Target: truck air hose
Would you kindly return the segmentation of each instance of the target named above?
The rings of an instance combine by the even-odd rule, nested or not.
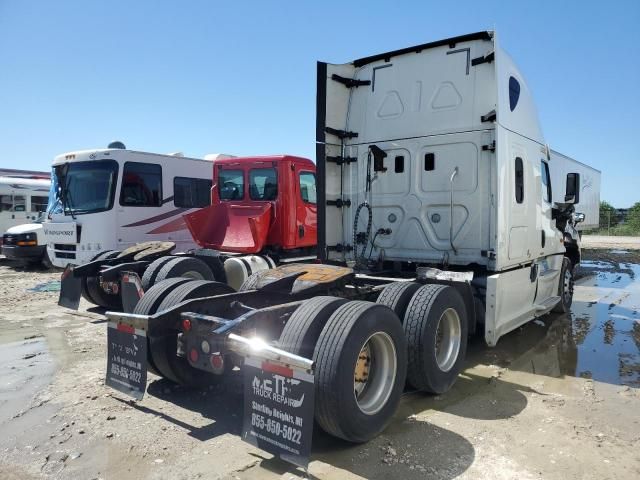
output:
[[[366,261],[365,255],[371,234],[372,220],[372,209],[368,202],[365,201],[358,206],[355,215],[353,229],[354,260],[359,264],[365,263]],[[366,207],[368,211],[368,217],[365,237],[361,244],[363,244],[361,254],[358,253],[358,224],[361,211]]]
[[[367,246],[371,237],[372,217],[372,209],[367,199],[357,207],[354,219],[353,232],[353,237],[354,259],[357,264],[366,264],[366,254]],[[360,255],[358,252],[358,224],[361,210],[366,207],[368,211],[368,217],[366,230],[364,239],[361,242],[363,246]],[[370,147],[367,158],[365,194],[366,197],[371,195],[371,185],[372,181],[371,176],[371,162],[372,156],[371,147]]]

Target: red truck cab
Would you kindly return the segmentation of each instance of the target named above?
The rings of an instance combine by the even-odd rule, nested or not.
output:
[[[314,250],[317,239],[317,220],[315,165],[308,159],[286,155],[275,156],[249,157],[215,160],[213,171],[213,185],[211,191],[211,206],[185,216],[185,220],[194,239],[199,246],[223,251],[250,254],[258,253],[306,250]]]

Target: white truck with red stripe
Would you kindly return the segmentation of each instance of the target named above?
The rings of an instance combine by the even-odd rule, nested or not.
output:
[[[57,156],[53,162],[52,181],[53,200],[49,210],[48,221],[43,224],[49,258],[55,266],[64,267],[69,264],[80,265],[91,261],[97,254],[106,250],[122,250],[140,242],[151,241],[170,241],[176,244],[176,251],[181,252],[196,246],[183,219],[183,215],[209,205],[214,159],[230,157],[227,155],[207,155],[204,159],[188,158],[179,153],[166,155],[129,150],[120,142],[113,142],[108,148],[70,152]]]

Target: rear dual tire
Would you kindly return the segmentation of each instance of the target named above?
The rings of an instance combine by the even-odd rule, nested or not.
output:
[[[198,258],[183,256],[169,256],[157,259],[150,264],[146,269],[141,280],[143,289],[145,291],[151,288],[155,284],[167,279],[180,277],[187,278],[194,280],[202,280],[215,281],[214,274],[207,264]]]
[[[149,369],[158,375],[168,380],[181,385],[197,387],[207,385],[217,380],[220,376],[192,368],[184,357],[178,356],[178,350],[179,332],[174,332],[169,334],[160,336],[149,336],[147,361]],[[145,315],[152,315],[170,308],[186,300],[202,297],[224,294],[233,292],[232,288],[225,284],[213,281],[193,280],[186,278],[171,278],[157,283],[146,292],[136,307],[134,313]]]
[[[119,294],[112,294],[105,292],[100,283],[100,276],[93,276],[83,277],[81,281],[81,295],[89,302],[104,308],[111,310],[122,310],[122,302]],[[119,251],[108,250],[100,253],[93,257],[91,261],[112,259],[118,257]]]
[[[419,288],[412,298],[407,307],[403,324],[408,346],[408,361],[407,382],[416,389],[438,394],[448,391],[455,382],[463,367],[467,348],[468,322],[466,308],[461,294],[453,287],[442,285],[427,284]]]
[[[398,316],[387,307],[369,302],[353,301],[340,306],[330,317],[319,336],[314,353],[316,384],[315,419],[322,429],[332,435],[354,443],[365,442],[378,435],[387,426],[398,406],[405,381],[407,365],[406,342]]]
[[[302,304],[294,313],[286,324],[279,341],[281,348],[296,354],[313,358],[315,362],[315,378],[316,398],[315,418],[319,426],[329,434],[353,442],[366,442],[381,432],[389,422],[398,405],[405,380],[406,370],[406,343],[399,319],[389,307],[369,302],[357,301],[348,302],[344,299],[332,297],[315,297]]]

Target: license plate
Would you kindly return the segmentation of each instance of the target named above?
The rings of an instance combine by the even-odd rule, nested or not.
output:
[[[108,357],[106,379],[105,383],[112,388],[140,400],[142,399],[146,390],[147,374],[147,339],[145,331],[118,322],[109,322],[107,335],[108,345]]]

